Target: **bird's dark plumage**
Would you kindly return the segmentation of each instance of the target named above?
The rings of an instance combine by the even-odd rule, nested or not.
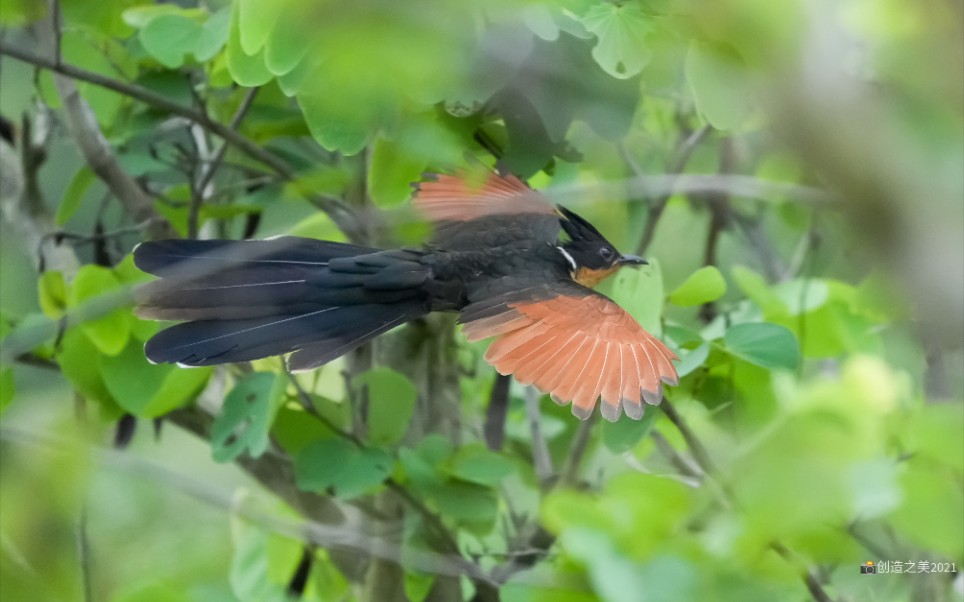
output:
[[[496,337],[485,357],[499,371],[551,394],[558,402],[573,402],[573,413],[585,420],[601,397],[603,416],[614,421],[622,410],[637,420],[643,413],[643,404],[660,402],[663,382],[676,384],[675,355],[611,300],[589,288],[625,264],[646,263],[637,257],[622,255],[586,220],[564,208],[557,209],[513,175],[487,174],[479,178],[463,175],[439,175],[416,186],[415,206],[437,225],[433,240],[423,249],[385,250],[291,236],[263,241],[201,241],[175,240],[144,243],[135,249],[134,262],[141,270],[162,277],[141,289],[138,312],[145,317],[186,321],[161,331],[144,347],[149,360],[195,366],[244,361],[290,353],[288,367],[296,371],[319,366],[395,327],[433,311],[459,311],[469,340]]]

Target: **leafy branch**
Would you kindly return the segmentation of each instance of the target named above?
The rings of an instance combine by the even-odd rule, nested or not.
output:
[[[267,166],[285,180],[294,180],[297,174],[285,161],[230,127],[214,120],[201,111],[182,105],[139,85],[118,80],[65,63],[30,53],[0,39],[0,56],[6,56],[78,81],[83,81],[124,95],[197,124],[221,138],[252,158]],[[315,193],[308,193],[308,199],[331,217],[341,230],[351,237],[358,233],[359,224],[351,209],[338,199]],[[77,122],[83,126],[88,119],[78,108]],[[73,100],[70,88],[65,87],[62,93]],[[110,163],[102,164],[96,153],[93,157],[106,170]],[[91,143],[91,152],[99,152],[98,145]],[[120,192],[134,194],[124,186]],[[131,207],[141,211],[140,207]]]

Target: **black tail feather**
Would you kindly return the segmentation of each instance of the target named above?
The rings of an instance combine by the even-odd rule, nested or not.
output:
[[[156,363],[176,363],[189,366],[203,366],[251,360],[298,351],[293,369],[303,369],[320,365],[345,353],[392,328],[426,314],[422,303],[408,303],[323,308],[300,315],[285,315],[243,320],[213,320],[190,322],[173,326],[158,333],[145,346],[145,352],[149,360]]]
[[[159,332],[144,348],[150,361],[200,366],[255,359],[297,351],[290,361],[294,369],[305,369],[323,364],[398,325],[426,314],[427,308],[423,287],[431,271],[419,261],[419,253],[408,251],[387,251],[338,243],[289,237],[266,241],[161,241],[141,244],[134,252],[135,264],[143,270],[163,277],[139,290],[139,315],[156,319],[191,320]]]
[[[171,277],[178,268],[187,265],[193,270],[207,269],[214,273],[228,268],[236,270],[241,267],[252,270],[260,269],[273,271],[290,267],[324,266],[332,259],[375,253],[380,249],[337,242],[317,240],[299,237],[279,237],[270,240],[235,241],[223,240],[166,240],[141,243],[133,251],[135,265],[142,271],[164,277]]]

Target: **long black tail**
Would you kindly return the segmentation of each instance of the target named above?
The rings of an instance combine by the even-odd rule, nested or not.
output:
[[[416,251],[388,251],[340,243],[293,237],[284,237],[265,241],[209,241],[173,240],[143,243],[134,250],[135,265],[141,270],[162,277],[140,290],[138,313],[144,317],[165,320],[188,320],[157,333],[145,346],[145,353],[151,362],[200,366],[250,360],[294,352],[287,361],[291,370],[305,370],[322,365],[396,326],[428,313],[424,286],[431,274]]]

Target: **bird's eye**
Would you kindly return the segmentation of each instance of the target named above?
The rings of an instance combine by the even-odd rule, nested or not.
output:
[[[606,261],[610,261],[614,257],[614,253],[613,249],[604,246],[600,248],[599,253],[602,259]]]

